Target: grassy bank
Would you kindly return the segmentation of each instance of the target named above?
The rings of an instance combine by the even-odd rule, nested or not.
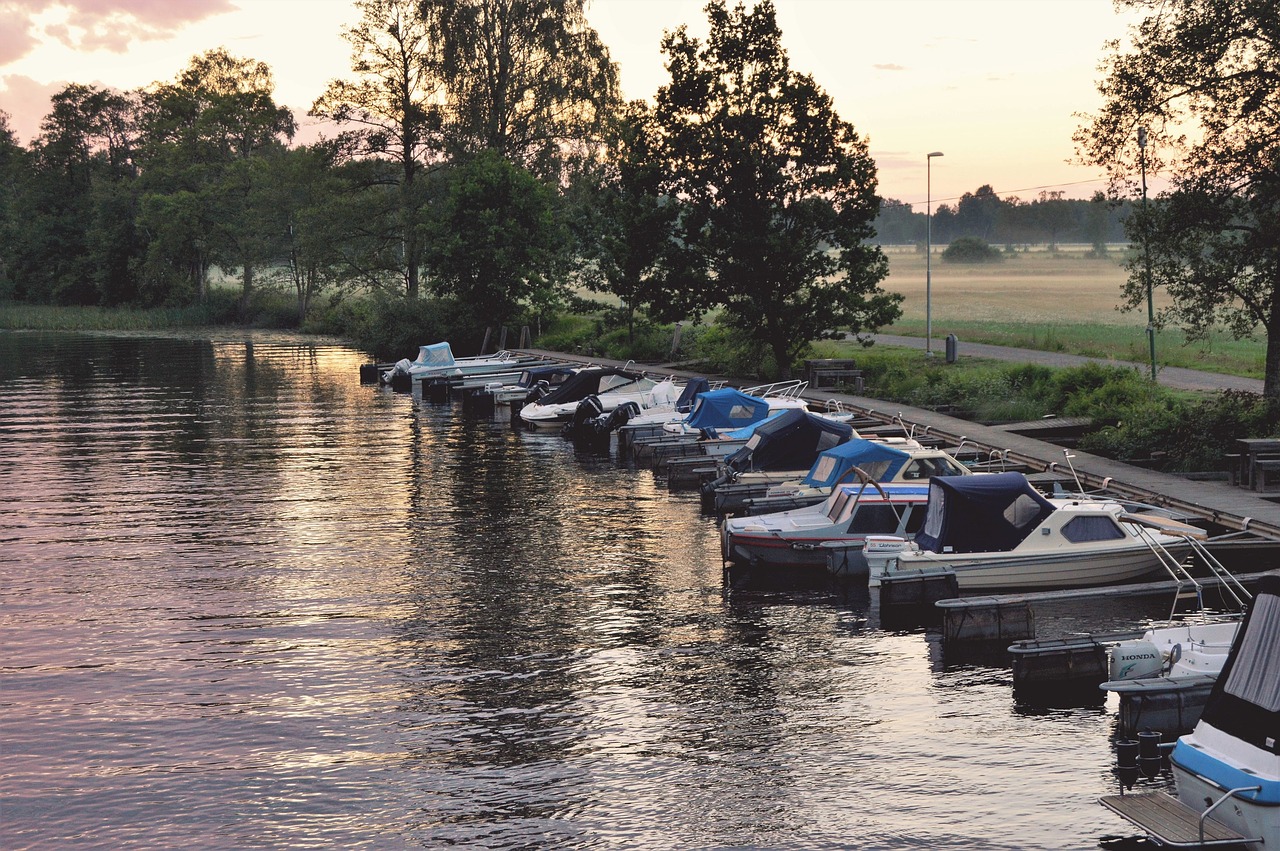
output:
[[[144,309],[52,306],[0,303],[0,330],[35,330],[76,332],[99,331],[161,331],[176,328],[187,328],[221,324],[225,319],[207,308],[195,307],[176,309]]]
[[[890,273],[884,289],[904,295],[903,317],[884,332],[909,336],[924,336],[926,328],[926,304],[930,302],[935,339],[954,332],[961,340],[1146,363],[1150,357],[1145,310],[1125,312],[1119,310],[1121,288],[1127,278],[1120,255],[1097,260],[1080,251],[1015,253],[999,264],[969,266],[944,263],[935,255],[928,271],[931,285],[926,299],[926,266],[923,254],[890,253]],[[1224,333],[1214,333],[1208,340],[1189,343],[1177,329],[1163,329],[1156,334],[1157,362],[1163,366],[1175,366],[1254,378],[1262,378],[1266,344],[1258,339],[1236,341]],[[1157,293],[1156,309],[1164,304]]]

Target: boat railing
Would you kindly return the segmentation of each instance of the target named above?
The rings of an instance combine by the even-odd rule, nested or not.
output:
[[[1252,792],[1257,793],[1261,792],[1263,787],[1259,785],[1240,787],[1234,788],[1228,791],[1204,810],[1200,815],[1199,820],[1199,843],[1203,846],[1205,843],[1205,822],[1209,815],[1222,804],[1240,794],[1247,792]]]
[[[741,391],[750,395],[765,398],[800,398],[808,386],[808,380],[793,379],[745,388]]]
[[[1189,547],[1193,555],[1202,562],[1209,572],[1232,599],[1239,610],[1243,611],[1252,596],[1239,580],[1211,553],[1205,544],[1207,534],[1201,529],[1169,518],[1147,514],[1125,513],[1119,518],[1133,527],[1177,585],[1171,618],[1175,615],[1179,599],[1194,597],[1200,611],[1204,612],[1203,586],[1189,571],[1184,563],[1154,536],[1156,532],[1182,539]]]

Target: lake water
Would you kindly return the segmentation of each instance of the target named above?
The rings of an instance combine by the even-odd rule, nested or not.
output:
[[[1095,848],[1100,835],[1131,832],[1094,800],[1110,791],[1115,705],[1048,707],[1018,701],[1003,660],[950,660],[932,630],[884,630],[866,589],[738,593],[724,588],[715,519],[701,515],[695,494],[671,493],[654,472],[575,452],[567,442],[358,382],[360,351],[271,335],[198,340],[0,332],[0,847],[380,848],[795,849],[858,848],[1037,849]],[[1042,632],[1130,628],[1165,611],[1131,601],[1036,613]]]

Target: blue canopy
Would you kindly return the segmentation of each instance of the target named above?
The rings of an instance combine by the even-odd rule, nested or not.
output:
[[[928,504],[923,528],[918,532],[915,540],[922,550],[937,553],[995,552],[1012,550],[1056,508],[1033,488],[1022,473],[1002,473],[931,478]]]
[[[434,368],[454,366],[456,362],[452,353],[450,344],[446,342],[420,346],[420,351],[417,359],[413,362],[413,366],[422,366]]]
[[[699,396],[709,392],[710,382],[704,377],[693,377],[688,380],[676,402],[675,407],[676,412],[687,414],[694,410]]]
[[[854,438],[820,454],[802,483],[807,486],[829,488],[846,477],[854,467],[860,468],[877,482],[891,481],[911,457],[906,451],[888,445],[859,438]]]
[[[784,470],[807,469],[823,451],[850,439],[854,430],[848,423],[840,422],[799,409],[790,409],[757,425],[754,432],[745,445],[725,459],[725,465],[731,470],[739,472],[750,470]]]
[[[686,425],[691,428],[724,430],[741,428],[761,421],[768,415],[769,409],[767,401],[758,397],[752,396],[734,388],[724,388],[716,390],[704,392],[699,396],[692,412],[686,420]]]

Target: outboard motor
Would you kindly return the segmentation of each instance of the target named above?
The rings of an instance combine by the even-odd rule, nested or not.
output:
[[[1111,648],[1108,674],[1111,681],[1128,680],[1157,676],[1161,673],[1165,665],[1165,659],[1158,647],[1150,641],[1125,641]]]
[[[589,426],[590,421],[601,415],[603,411],[603,406],[596,395],[592,394],[583,399],[578,405],[571,420],[563,426],[561,434],[567,438],[573,438]]]
[[[630,401],[620,405],[607,415],[598,417],[591,421],[591,426],[598,435],[608,435],[627,423],[631,418],[640,414],[641,410],[637,403]]]
[[[523,404],[526,405],[534,403],[540,400],[551,392],[550,384],[547,380],[541,379],[527,392]]]

